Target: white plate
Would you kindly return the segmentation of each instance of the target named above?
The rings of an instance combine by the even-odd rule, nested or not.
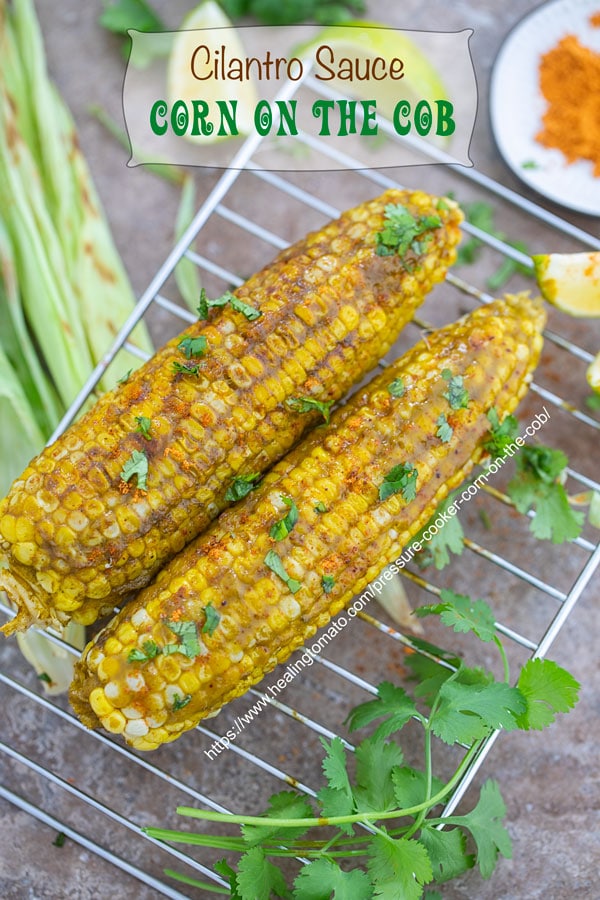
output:
[[[591,27],[589,16],[600,11],[600,0],[552,0],[526,15],[509,34],[501,48],[493,68],[490,90],[490,109],[491,125],[498,148],[507,164],[519,178],[541,194],[571,209],[593,215],[600,215],[600,177],[594,177],[592,162],[582,160],[568,165],[561,151],[545,148],[535,140],[535,134],[539,131],[547,104],[539,89],[539,64],[541,56],[554,47],[566,34],[574,34],[582,44],[600,53],[600,28]],[[522,168],[526,162],[533,162],[537,168]],[[564,72],[565,80],[570,73]]]

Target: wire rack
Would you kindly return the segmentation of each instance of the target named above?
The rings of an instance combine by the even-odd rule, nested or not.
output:
[[[141,882],[137,896],[183,898],[200,895],[193,887],[185,894],[162,874],[166,866],[223,885],[207,859],[146,836],[141,826],[182,827],[172,810],[182,803],[222,811],[243,811],[238,796],[243,790],[250,812],[281,783],[314,797],[318,762],[317,737],[334,737],[351,705],[374,693],[381,660],[392,659],[400,664],[405,650],[420,652],[410,635],[375,617],[372,608],[321,654],[285,696],[273,703],[216,761],[207,763],[206,750],[220,737],[218,727],[199,726],[194,733],[149,755],[135,753],[107,734],[86,732],[63,699],[42,696],[32,675],[12,644],[1,647],[0,689],[5,709],[12,710],[0,744],[4,773],[0,797]],[[242,145],[231,167],[225,170],[191,224],[158,271],[101,363],[94,369],[53,438],[72,421],[122,347],[145,358],[127,339],[138,320],[159,307],[163,323],[171,319],[170,327],[195,320],[195,316],[169,297],[171,273],[183,255],[199,267],[205,280],[224,289],[244,280],[226,259],[217,235],[226,228],[241,242],[253,241],[267,259],[289,242],[261,223],[269,201],[309,212],[316,223],[338,216],[340,210],[320,197],[309,172],[300,178],[266,171],[252,161],[261,139],[252,136]],[[495,546],[489,532],[481,539],[468,536],[460,574],[462,590],[496,583],[519,601],[502,608],[503,620],[496,623],[518,661],[545,656],[600,563],[600,545],[585,533],[569,545],[554,549],[551,558],[513,517],[509,524],[514,535]],[[423,145],[424,162],[445,162],[443,178],[478,199],[495,198],[513,220],[547,229],[547,241],[559,240],[575,246],[600,249],[599,240],[475,170],[456,165],[445,152]],[[585,449],[599,440],[600,422],[554,389],[555,379],[532,384],[529,402],[546,405]],[[398,184],[395,170],[368,169],[366,162],[334,152],[324,142],[302,133],[296,140],[350,171],[343,177],[366,197]],[[574,372],[581,385],[592,354],[567,334],[549,329],[545,335],[553,372]],[[451,272],[443,288],[445,304],[463,309],[492,300],[488,293]],[[495,732],[483,744],[445,806],[447,815],[459,804],[499,736]],[[529,266],[530,258],[506,242],[465,223],[464,231],[486,244],[490,252]],[[490,483],[482,500],[494,505],[497,516],[511,516],[510,500]],[[568,468],[570,490],[600,490],[600,486],[584,471]],[[416,571],[404,571],[416,592],[437,595],[441,588]],[[23,709],[34,708],[40,737],[24,733],[19,724]],[[426,187],[440,172],[421,168],[418,185]],[[235,704],[245,710],[261,692],[253,690]],[[308,76],[303,87],[334,97]],[[58,636],[50,633],[48,638],[75,654]],[[7,605],[0,604],[3,616],[13,615]],[[511,552],[517,543],[525,551],[516,556]],[[352,744],[342,736],[346,748],[352,752]],[[417,318],[417,328],[428,324]]]

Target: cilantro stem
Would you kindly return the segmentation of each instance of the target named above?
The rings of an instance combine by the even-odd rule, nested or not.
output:
[[[493,639],[500,653],[502,660],[503,665],[504,681],[509,684],[510,676],[510,669],[508,660],[506,652],[503,644],[499,637],[496,634]]]
[[[197,887],[206,891],[222,895],[231,896],[230,892],[230,888],[226,888],[215,884],[202,881],[181,874],[171,869],[167,868],[163,870],[165,875],[179,882],[190,886]]]
[[[289,818],[273,818],[262,816],[250,816],[225,813],[182,806],[177,808],[176,812],[182,816],[229,824],[273,826],[280,828],[287,828],[327,826],[365,822],[370,823],[379,820],[401,818],[415,815],[440,803],[458,782],[480,748],[481,741],[477,741],[470,747],[452,776],[441,790],[424,802],[407,808],[384,811],[365,812],[333,817]],[[153,833],[152,829],[144,829],[148,834]]]

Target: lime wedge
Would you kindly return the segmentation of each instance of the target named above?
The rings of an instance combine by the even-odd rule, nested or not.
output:
[[[576,317],[600,317],[600,252],[584,252],[573,254],[550,254],[533,256],[536,277],[543,297],[562,311]]]
[[[350,93],[360,99],[376,99],[378,108],[384,116],[391,119],[399,98],[408,100],[412,104],[423,99],[431,101],[448,99],[446,89],[437,70],[420,48],[407,36],[381,23],[353,19],[342,26],[331,26],[321,31],[316,38],[294,49],[293,56],[313,56],[321,45],[329,45],[335,52],[335,60],[344,58],[360,60],[362,69],[364,61],[382,57],[388,65],[395,57],[404,61],[404,71],[410,74],[400,81],[389,79],[379,81],[367,80],[363,82],[334,79],[325,83],[344,93]],[[330,59],[325,61],[330,66]]]
[[[591,388],[600,394],[600,351],[588,368],[587,373],[587,380]]]
[[[219,55],[224,45],[227,58],[242,58],[246,55],[241,41],[231,21],[214,0],[204,0],[185,17],[174,40],[168,63],[167,76],[167,91],[170,105],[179,100],[188,104],[193,100],[200,99],[208,103],[210,121],[219,122],[215,100],[237,101],[236,118],[237,127],[241,135],[249,134],[253,127],[253,113],[258,100],[255,88],[251,81],[219,80],[212,78],[200,81],[193,76],[190,63],[195,50],[200,45],[207,46],[212,61]],[[185,133],[185,139],[198,144],[206,145],[227,139],[231,135],[219,136],[216,127],[210,135]]]

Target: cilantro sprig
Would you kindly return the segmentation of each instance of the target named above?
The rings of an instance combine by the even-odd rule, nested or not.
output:
[[[416,255],[423,253],[431,239],[431,235],[425,233],[439,227],[443,223],[438,215],[415,216],[404,206],[400,204],[388,204],[384,210],[385,215],[383,229],[376,233],[376,253],[381,256],[387,256],[396,254],[403,257],[410,251]]]
[[[320,412],[327,424],[330,420],[330,412],[333,401],[324,402],[308,397],[292,397],[285,400],[286,404],[289,408],[301,413],[308,413],[316,410]]]
[[[533,509],[535,514],[530,523],[530,529],[537,538],[559,543],[577,538],[581,532],[584,521],[584,513],[573,509],[561,480],[568,462],[566,455],[562,451],[541,445],[525,445],[515,458],[516,464],[516,476],[508,483],[507,492],[519,512],[526,513]]]
[[[450,369],[447,368],[442,371],[442,377],[447,383],[447,390],[442,396],[447,399],[450,406],[453,410],[457,410],[468,407],[469,399],[469,395],[467,390],[464,386],[464,379],[462,375],[453,375]]]
[[[298,521],[299,516],[298,507],[293,499],[282,495],[281,500],[285,505],[289,507],[289,510],[283,518],[271,526],[269,533],[271,538],[278,541],[285,539],[290,533]]]
[[[417,470],[412,464],[406,463],[394,466],[385,476],[383,481],[379,488],[379,500],[384,501],[396,493],[401,492],[404,499],[408,503],[416,498],[416,485],[418,474]]]
[[[504,824],[506,808],[496,781],[485,781],[470,812],[442,817],[435,810],[451,793],[480,750],[482,740],[494,730],[538,730],[551,724],[559,713],[567,712],[577,703],[579,686],[571,675],[551,660],[535,659],[523,666],[515,687],[510,684],[507,657],[490,608],[485,602],[443,590],[438,604],[419,609],[419,615],[437,615],[445,625],[497,646],[500,652],[504,677],[497,681],[491,672],[469,666],[462,660],[415,638],[414,645],[424,651],[406,657],[417,681],[412,693],[387,681],[378,686],[376,696],[352,710],[347,720],[350,731],[371,730],[356,746],[351,766],[347,745],[339,738],[320,738],[324,753],[322,764],[324,783],[313,800],[293,790],[273,794],[263,815],[239,815],[185,807],[177,809],[180,815],[240,827],[240,837],[207,835],[154,828],[143,829],[154,839],[219,847],[238,856],[237,864],[219,859],[214,869],[227,880],[233,900],[269,900],[271,895],[296,900],[321,900],[331,897],[359,900],[369,897],[420,899],[428,885],[441,884],[477,866],[483,878],[490,878],[500,856],[511,858],[511,840]],[[445,782],[433,772],[433,740],[450,745],[461,741],[470,747]],[[399,739],[408,723],[423,730],[425,751],[423,768],[407,764]],[[296,862],[296,872],[288,882],[280,861]],[[211,885],[169,872],[186,883],[211,891]],[[190,700],[177,697],[173,709]],[[433,890],[426,897],[440,896]]]
[[[262,312],[239,298],[232,293],[228,291],[219,297],[212,299],[208,298],[206,291],[202,288],[199,300],[199,304],[197,308],[199,319],[204,320],[208,319],[210,308],[220,308],[230,304],[231,308],[241,313],[250,321],[254,321],[262,316]]]
[[[490,434],[484,441],[483,446],[494,458],[503,457],[506,455],[507,448],[513,444],[519,433],[519,428],[517,419],[511,415],[507,415],[501,423],[496,408],[492,407],[487,413],[487,417],[490,423]]]
[[[231,485],[227,488],[224,500],[231,502],[235,502],[242,499],[255,489],[260,478],[262,477],[260,473],[251,473],[253,474],[239,476],[235,478]]]

